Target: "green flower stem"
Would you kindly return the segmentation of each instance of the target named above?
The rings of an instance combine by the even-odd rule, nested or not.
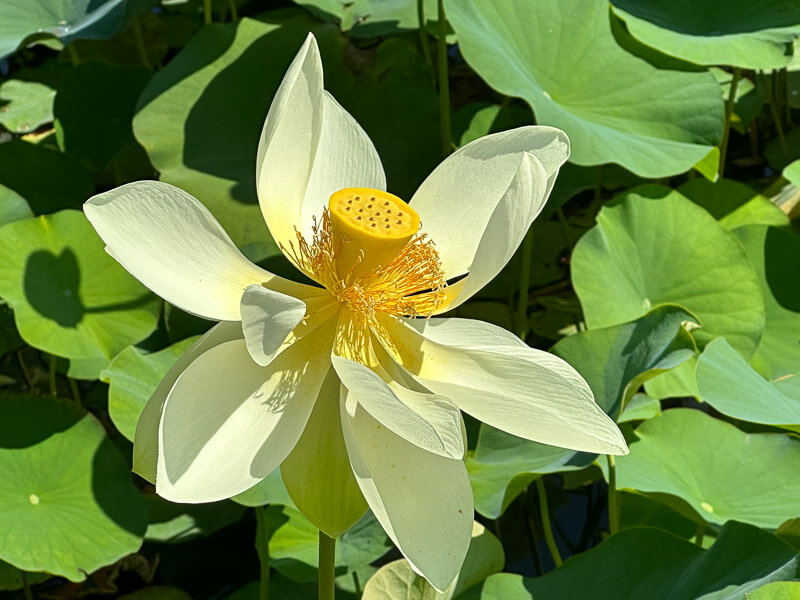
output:
[[[73,398],[76,405],[80,407],[82,405],[81,400],[80,392],[77,383],[74,379],[68,377],[68,380]]]
[[[425,61],[430,71],[433,82],[435,86],[436,78],[436,74],[432,58],[425,20],[424,0],[417,0],[418,34],[419,32],[420,42]]]
[[[19,349],[16,354],[19,366],[27,385],[29,390],[33,390],[34,388],[32,379],[22,356],[22,353]]]
[[[563,562],[553,535],[549,512],[545,486],[544,487],[543,477],[538,477],[536,481],[537,492],[539,497],[539,502],[540,514],[546,543],[556,567],[562,566]]]
[[[53,398],[57,397],[57,391],[56,368],[56,357],[53,355],[49,355],[49,368],[48,372],[49,376],[49,388],[50,394]]]
[[[695,538],[695,544],[700,547],[703,548],[703,543],[705,527],[705,523],[699,523],[697,527]]]
[[[741,74],[741,70],[737,67],[734,68],[730,87],[729,96],[725,105],[725,118],[722,139],[720,145],[720,152],[718,174],[721,179],[724,174],[725,164],[732,116],[736,93]]]
[[[76,68],[80,63],[80,58],[76,49],[74,43],[71,43],[66,46],[72,65]]]
[[[236,4],[236,0],[229,0],[229,4],[231,13],[231,20],[234,22],[238,20],[238,9]]]
[[[20,569],[20,575],[23,586],[23,591],[25,600],[33,600],[33,596],[29,581],[26,572]]]
[[[520,251],[521,259],[521,263],[519,277],[519,299],[514,320],[517,331],[517,335],[524,341],[526,339],[529,329],[529,324],[527,316],[529,288],[530,286],[530,275],[532,259],[533,237],[533,228],[530,227],[523,240]]]
[[[260,600],[269,600],[270,570],[269,537],[265,515],[265,506],[255,508],[257,524],[255,543],[260,565],[260,575],[259,596]]]
[[[777,105],[777,95],[775,90],[776,86],[776,71],[774,71],[770,82],[770,100],[769,104],[771,113],[781,145],[784,155],[788,160],[789,156],[789,152],[780,116]]]
[[[447,25],[446,16],[444,10],[443,0],[438,0],[438,34],[437,47],[439,93],[441,139],[443,156],[446,157],[451,153],[453,147],[451,130],[450,109],[449,76],[448,73],[447,50],[446,36],[447,32]]]
[[[209,25],[212,21],[212,7],[211,0],[204,0],[203,4],[204,10],[204,23]]]
[[[609,517],[609,530],[612,535],[619,531],[620,514],[619,507],[619,496],[616,487],[616,474],[615,459],[613,455],[607,455],[608,468],[609,474],[608,507]]]
[[[318,600],[334,600],[335,596],[335,538],[331,538],[321,531],[319,533],[319,555],[318,578]]]
[[[145,68],[150,69],[152,68],[148,55],[139,18],[135,18],[132,23],[132,29],[138,56],[140,61]]]

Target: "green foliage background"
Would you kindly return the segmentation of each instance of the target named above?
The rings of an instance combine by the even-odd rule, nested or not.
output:
[[[337,548],[337,585],[340,598],[519,600],[549,598],[800,599],[800,228],[800,46],[800,4],[779,0],[612,0],[446,0],[444,27],[434,0],[0,0],[0,593],[0,597],[77,598],[95,594],[131,599],[262,598],[265,572],[273,599],[315,598],[317,531],[293,506],[277,473],[232,501],[196,506],[171,505],[130,472],[132,438],[139,412],[165,372],[208,324],[154,297],[107,255],[79,207],[91,195],[134,180],[159,178],[200,197],[250,259],[283,276],[296,277],[263,225],[255,196],[254,163],[260,128],[285,69],[309,31],[318,38],[328,89],[368,132],[382,157],[391,191],[406,198],[442,158],[442,145],[457,147],[488,133],[534,123],[564,128],[572,141],[572,156],[526,242],[500,276],[455,313],[501,325],[570,361],[588,381],[600,406],[621,425],[632,452],[616,460],[530,443],[469,420],[468,461],[478,514],[471,549],[454,590],[440,595],[409,569],[370,514],[342,537]],[[441,133],[440,93],[448,87],[451,130]],[[437,44],[446,44],[447,87],[438,76]]]

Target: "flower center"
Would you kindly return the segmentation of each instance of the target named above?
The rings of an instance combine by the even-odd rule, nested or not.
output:
[[[438,254],[426,234],[419,234],[420,219],[416,212],[398,197],[383,191],[364,188],[346,188],[333,194],[320,219],[314,221],[313,236],[310,243],[297,231],[297,249],[292,243],[289,253],[300,270],[327,288],[337,300],[352,312],[356,320],[366,325],[376,325],[376,311],[401,316],[430,316],[443,304],[445,281]]]

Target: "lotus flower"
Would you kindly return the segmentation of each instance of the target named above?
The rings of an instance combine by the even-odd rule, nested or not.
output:
[[[565,133],[550,127],[526,127],[491,135],[467,144],[438,165],[408,203],[385,191],[385,177],[377,152],[361,127],[324,89],[322,66],[315,39],[310,34],[285,76],[268,113],[257,154],[256,175],[260,205],[269,230],[293,265],[319,285],[306,285],[278,277],[247,261],[211,214],[195,197],[164,182],[135,182],[93,197],[85,205],[86,215],[107,245],[107,251],[141,282],[169,302],[193,314],[220,321],[181,357],[159,386],[141,415],[135,438],[135,471],[154,482],[159,495],[177,502],[208,502],[228,498],[252,487],[278,467],[293,501],[319,529],[332,537],[343,533],[369,507],[416,571],[441,590],[453,581],[467,552],[473,520],[473,498],[465,463],[465,436],[461,410],[494,427],[530,440],[595,453],[627,453],[626,443],[615,423],[598,407],[587,384],[573,368],[550,353],[530,348],[506,330],[483,322],[436,316],[464,303],[503,269],[546,200],[570,149]]]

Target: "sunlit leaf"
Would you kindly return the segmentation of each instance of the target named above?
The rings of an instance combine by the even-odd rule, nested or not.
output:
[[[719,85],[710,73],[660,69],[628,53],[616,42],[609,19],[608,4],[600,0],[545,0],[533,3],[522,0],[483,2],[476,0],[452,0],[446,3],[448,17],[458,37],[460,48],[469,64],[495,89],[510,96],[523,98],[533,107],[538,124],[556,126],[567,132],[571,141],[571,160],[581,166],[611,162],[618,163],[641,176],[658,177],[686,171],[705,157],[720,140],[723,120],[723,106]]]
[[[138,550],[147,524],[147,512],[139,493],[131,482],[129,469],[111,441],[106,437],[102,426],[94,417],[64,402],[27,396],[0,398],[0,506],[0,558],[27,571],[47,571],[79,582],[94,570]]]
[[[82,213],[75,211],[62,211],[56,214],[10,223],[0,229],[0,254],[5,258],[0,264],[0,294],[14,310],[16,323],[21,336],[31,345],[56,355],[71,358],[111,358],[126,346],[142,340],[155,328],[160,302],[142,286],[103,250],[103,244]]]

